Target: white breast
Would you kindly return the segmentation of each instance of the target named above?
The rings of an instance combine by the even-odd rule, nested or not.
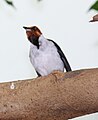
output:
[[[32,44],[30,48],[30,60],[36,71],[43,76],[50,74],[52,71],[57,70],[64,71],[64,65],[61,59],[60,60],[59,52],[58,54],[57,49],[54,44],[50,41],[49,41],[46,39],[41,35],[39,39],[40,45],[39,49],[37,49],[37,47]]]

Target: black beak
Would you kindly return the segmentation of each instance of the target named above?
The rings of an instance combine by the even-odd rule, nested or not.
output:
[[[23,26],[24,29],[28,29],[28,27]]]

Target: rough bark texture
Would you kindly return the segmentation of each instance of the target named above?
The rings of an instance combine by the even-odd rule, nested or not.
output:
[[[5,83],[1,83],[0,86],[0,120],[67,120],[68,118],[72,118],[83,115],[97,112],[98,110],[98,69],[91,69],[89,70],[80,70],[67,73],[64,73],[56,71],[49,75],[45,77],[40,77],[32,80],[18,81]]]

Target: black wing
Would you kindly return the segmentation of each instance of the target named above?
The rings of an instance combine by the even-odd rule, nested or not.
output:
[[[39,72],[38,74],[37,70],[36,72],[39,78],[41,76]]]
[[[70,66],[67,60],[67,59],[64,54],[60,47],[59,48],[58,44],[53,41],[54,40],[46,39],[53,42],[56,47],[61,59],[62,59],[62,60],[64,64],[64,66],[67,72],[70,71],[72,71]]]

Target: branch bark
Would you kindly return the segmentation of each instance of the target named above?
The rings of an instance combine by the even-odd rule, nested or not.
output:
[[[88,22],[98,22],[98,15],[97,13],[94,17],[93,15],[93,19]]]
[[[1,83],[0,86],[0,120],[65,120],[79,116],[92,113],[98,112],[98,69],[90,69],[88,70],[80,70],[67,73],[63,73],[58,71],[56,71],[45,77],[40,77],[32,80],[18,81],[5,83]]]

